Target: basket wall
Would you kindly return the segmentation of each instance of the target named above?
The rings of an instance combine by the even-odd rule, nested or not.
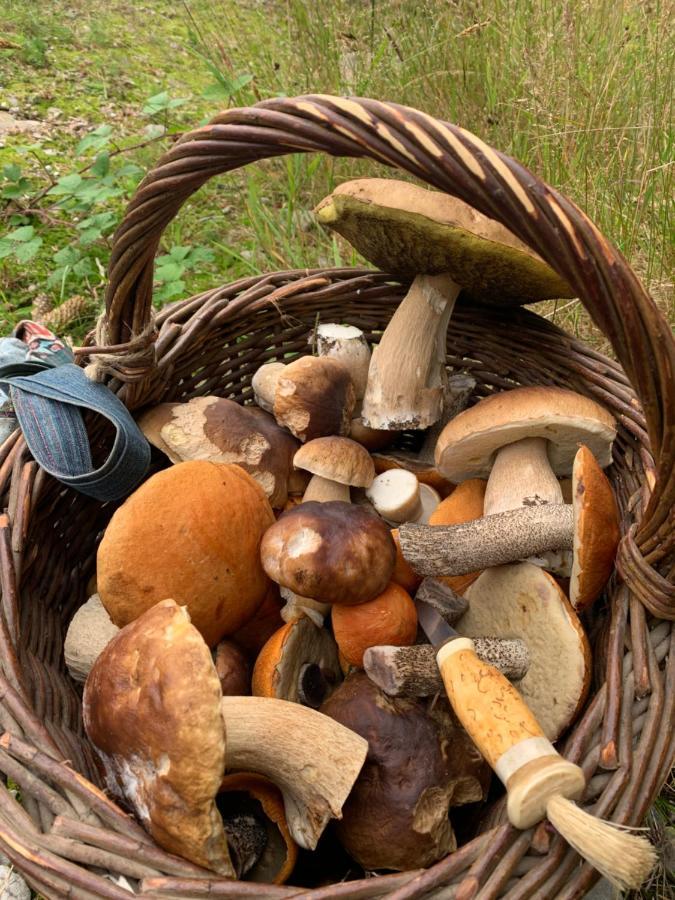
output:
[[[23,809],[0,783],[0,849],[46,897],[126,898],[129,892],[101,876],[103,871],[133,879],[137,891],[147,897],[305,897],[471,898],[581,897],[598,875],[546,826],[521,833],[507,825],[496,826],[426,872],[406,873],[304,891],[223,881],[165,853],[101,792],[95,757],[82,734],[79,697],[62,664],[62,640],[73,612],[85,599],[99,537],[113,510],[63,488],[38,470],[20,437],[0,447],[0,486],[7,512],[0,517],[0,661],[0,771],[21,789]],[[560,749],[583,767],[589,781],[585,801],[590,810],[620,823],[639,824],[667,776],[674,754],[675,659],[672,619],[672,408],[671,338],[658,349],[664,329],[656,313],[619,287],[632,284],[624,262],[559,194],[579,231],[571,238],[541,226],[536,235],[513,205],[514,187],[483,151],[462,161],[477,159],[503,182],[488,203],[472,181],[440,179],[438,159],[419,138],[415,173],[458,194],[522,234],[575,285],[586,276],[581,295],[612,341],[628,372],[529,311],[457,307],[448,332],[448,366],[471,372],[478,381],[477,396],[523,384],[558,384],[591,396],[614,412],[620,425],[610,474],[621,506],[623,536],[618,571],[586,624],[595,646],[595,685],[584,714]],[[108,299],[107,342],[126,343],[123,359],[103,358],[116,375],[111,384],[131,407],[207,394],[250,400],[250,376],[265,361],[307,350],[307,337],[318,317],[358,325],[376,342],[405,290],[385,275],[364,270],[323,270],[281,273],[246,279],[172,306],[159,314],[150,367],[147,363],[149,292],[156,239],[182,202],[211,173],[292,147],[382,157],[400,107],[358,101],[388,127],[386,140],[376,126],[355,148],[334,124],[339,100],[308,98],[330,118],[316,126],[304,116],[290,124],[285,119],[309,100],[302,98],[224,114],[220,125],[195,132],[170,152],[141,187],[115,240]],[[527,183],[527,197],[546,188],[513,162],[484,148]],[[627,296],[632,304],[635,335],[618,313]],[[238,137],[232,146],[213,148],[215,133],[232,136],[231,121]],[[367,129],[351,117],[351,133]],[[458,141],[467,133],[442,127]],[[415,169],[398,149],[403,168]],[[456,163],[448,151],[442,162]]]

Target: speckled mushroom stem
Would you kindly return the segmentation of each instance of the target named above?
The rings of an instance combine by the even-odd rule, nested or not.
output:
[[[373,351],[369,372],[367,389],[363,400],[362,419],[369,428],[394,430],[427,428],[435,423],[442,413],[444,389],[446,382],[446,334],[449,320],[460,288],[448,275],[417,275],[408,293],[392,317],[378,345]]]
[[[465,574],[541,554],[551,549],[570,551],[573,547],[574,522],[572,505],[566,504],[547,505],[514,509],[454,526],[433,526],[406,524],[399,527],[399,541],[404,558],[418,574],[452,576]]]
[[[430,644],[407,647],[391,646],[378,646],[369,648],[364,655],[364,669],[371,680],[390,696],[426,697],[444,691],[443,683],[436,659],[436,651]],[[473,638],[477,655],[481,660],[494,666],[512,681],[523,678],[529,667],[529,654],[525,643],[519,639],[504,639],[489,637]]]
[[[484,503],[484,515],[489,516],[518,508],[563,503],[561,487],[548,461],[546,439],[539,437],[529,437],[504,446],[498,450],[487,484]]]

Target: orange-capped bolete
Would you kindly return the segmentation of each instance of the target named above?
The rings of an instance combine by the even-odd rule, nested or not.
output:
[[[319,222],[339,232],[368,260],[388,272],[414,279],[408,293],[395,312],[372,355],[362,413],[365,424],[374,428],[427,428],[441,416],[446,379],[446,329],[460,289],[479,301],[508,306],[573,296],[570,287],[537,254],[502,225],[486,217],[457,198],[397,180],[370,178],[342,183],[314,211]]]
[[[253,672],[252,689],[254,695],[281,699],[299,703],[317,709],[342,679],[337,643],[326,629],[318,626],[308,616],[302,616],[284,625],[270,637],[257,658]]]
[[[500,638],[520,638],[526,644],[529,656],[529,668],[517,687],[550,741],[555,741],[574,720],[586,698],[591,680],[591,656],[589,642],[574,610],[552,576],[537,566],[526,562],[486,569],[465,593],[470,606],[456,625],[458,633],[472,638],[487,635]]]
[[[365,651],[370,647],[382,644],[401,646],[413,645],[417,634],[417,616],[415,606],[409,594],[399,585],[392,581],[382,593],[372,600],[356,606],[334,605],[331,610],[332,627],[339,650],[346,661],[353,666],[363,668],[363,659]]]
[[[366,763],[344,807],[342,820],[336,824],[336,834],[348,853],[365,869],[405,870],[428,866],[455,849],[456,842],[448,814],[449,806],[483,800],[489,781],[487,766],[472,742],[447,710],[443,721],[431,717],[420,700],[388,697],[363,672],[353,672],[321,707],[323,713],[368,739],[369,748]]]
[[[314,710],[279,700],[255,697],[223,697],[210,650],[190,620],[187,609],[165,599],[120,631],[97,659],[84,686],[83,714],[86,731],[105,764],[110,786],[116,786],[161,847],[229,878],[236,875],[216,800],[226,770],[260,773],[272,780],[282,792],[288,831],[299,845],[313,850],[329,819],[338,816],[366,757],[367,742]],[[230,833],[236,822],[229,821],[230,837],[241,859],[254,850],[249,844],[245,854]]]
[[[278,363],[270,363],[258,370],[252,382],[257,403],[262,408],[272,412],[278,424],[286,428],[303,443],[321,436],[349,434],[352,415],[355,404],[355,389],[347,367],[337,360],[329,357],[317,357],[305,356],[297,359],[284,366]]]
[[[154,475],[139,487],[113,515],[98,549],[97,572],[100,597],[113,622],[121,628],[159,601],[169,597],[188,607],[192,621],[210,646],[215,646],[221,638],[232,634],[254,616],[270,584],[259,560],[260,543],[264,533],[274,521],[272,509],[261,487],[238,466],[195,461],[178,464]]]
[[[455,576],[518,560],[528,560],[564,576],[574,574],[570,582],[570,599],[575,609],[585,609],[595,600],[604,587],[611,573],[619,537],[618,510],[611,486],[589,449],[582,445],[573,456],[573,503],[547,502],[512,509],[449,527],[437,526],[424,528],[408,525],[400,527],[399,539],[403,555],[417,572],[436,575]]]
[[[353,605],[371,600],[383,591],[391,579],[396,556],[395,546],[388,527],[383,521],[360,506],[337,501],[321,502],[310,501],[284,513],[266,532],[261,543],[262,564],[269,577],[301,597],[308,597],[322,602]]]
[[[289,491],[293,485],[293,457],[299,446],[298,441],[276,423],[270,415],[250,407],[244,407],[231,400],[213,396],[195,398],[185,403],[164,403],[147,411],[139,418],[138,423],[150,443],[165,453],[173,463],[198,460],[239,465],[259,483],[274,508],[282,508],[287,500]]]

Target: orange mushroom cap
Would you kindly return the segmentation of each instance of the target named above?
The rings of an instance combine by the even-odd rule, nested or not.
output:
[[[414,643],[417,632],[417,616],[414,604],[409,594],[398,584],[391,582],[383,592],[371,601],[355,606],[333,606],[331,612],[333,631],[339,648],[346,661],[362,669],[364,653],[369,647],[383,645],[407,646]]]

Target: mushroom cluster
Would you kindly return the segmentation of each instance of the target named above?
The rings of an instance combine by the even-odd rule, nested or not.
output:
[[[65,663],[83,690],[84,726],[105,767],[109,789],[127,803],[160,846],[222,876],[267,882],[302,881],[304,851],[338,840],[353,866],[379,871],[427,867],[455,848],[459,807],[486,799],[492,773],[448,704],[423,612],[431,608],[444,624],[474,640],[477,656],[513,681],[550,741],[557,741],[578,715],[589,690],[592,659],[581,619],[610,578],[619,534],[617,505],[604,469],[611,463],[616,423],[600,404],[570,390],[545,386],[517,387],[478,399],[475,378],[446,368],[446,329],[459,291],[480,302],[510,304],[570,296],[570,288],[548,265],[507,230],[451,197],[401,182],[369,178],[341,185],[315,209],[318,222],[344,236],[370,261],[413,282],[375,347],[366,333],[345,322],[319,322],[307,336],[305,355],[273,357],[253,374],[246,404],[211,395],[140,411],[139,424],[164,465],[114,513],[99,546],[90,600],[74,615],[65,641]]]

